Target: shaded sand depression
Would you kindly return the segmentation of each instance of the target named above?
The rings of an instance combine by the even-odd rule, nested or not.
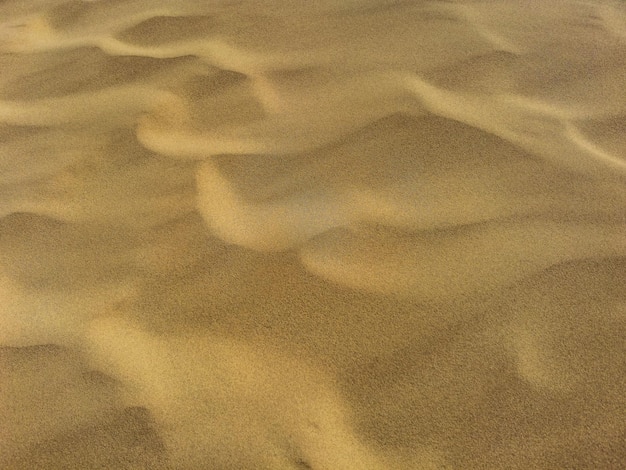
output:
[[[301,3],[292,1],[6,0],[0,2],[0,469],[295,469],[338,470],[623,468],[626,455],[626,3],[615,0],[450,1],[330,0]]]

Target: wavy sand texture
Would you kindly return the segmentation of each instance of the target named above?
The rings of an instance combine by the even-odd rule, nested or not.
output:
[[[626,447],[626,3],[615,0],[405,0],[210,0],[5,0],[0,2],[0,463],[2,469],[294,469],[335,470],[624,468]]]

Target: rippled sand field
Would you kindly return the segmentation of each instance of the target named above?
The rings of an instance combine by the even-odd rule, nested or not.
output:
[[[0,468],[8,470],[204,470],[626,469],[626,3],[615,0],[319,0],[305,3],[294,0],[1,0],[0,5]]]

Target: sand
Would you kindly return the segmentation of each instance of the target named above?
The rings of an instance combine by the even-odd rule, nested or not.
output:
[[[0,468],[10,470],[62,469],[255,470],[621,469],[626,461],[626,6],[618,0],[491,1],[294,0],[83,0],[5,0],[0,2]]]

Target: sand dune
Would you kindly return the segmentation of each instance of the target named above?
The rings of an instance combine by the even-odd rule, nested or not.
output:
[[[317,1],[7,0],[0,1],[0,463],[2,469],[278,469],[352,470],[465,469],[619,469],[626,460],[626,136],[626,3],[615,0],[512,1],[330,0]]]

